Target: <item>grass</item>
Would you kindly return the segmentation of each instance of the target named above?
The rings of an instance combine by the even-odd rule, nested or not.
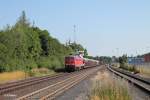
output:
[[[120,64],[118,63],[112,63],[112,66],[115,67],[119,68],[120,66]]]
[[[12,72],[8,72],[0,73],[0,83],[3,83],[9,81],[17,80],[22,79],[28,77],[29,77],[29,75],[22,71],[16,71]]]
[[[137,70],[139,71],[142,76],[146,77],[150,77],[150,66],[146,66],[140,65],[142,66],[137,66]]]
[[[121,80],[123,81],[121,81],[117,79],[110,78],[110,74],[109,77],[100,78],[99,80],[94,81],[94,84],[92,89],[91,94],[89,97],[90,100],[132,100],[130,94],[129,96],[128,85],[125,81]]]
[[[37,68],[33,69],[30,71],[26,71],[28,72],[21,71],[7,72],[0,73],[0,83],[5,83],[6,82],[13,81],[21,79],[24,79],[30,77],[37,77],[42,76],[55,74],[55,72],[46,68],[42,68],[38,69]]]
[[[126,63],[124,64],[120,64],[120,67],[119,68],[129,71],[136,74],[137,73],[139,73],[139,70],[136,69],[138,68],[134,65],[130,65]]]
[[[120,68],[127,70],[131,72],[137,73],[142,76],[145,77],[150,77],[150,66],[146,65],[131,65],[127,64],[127,65],[123,67],[124,66],[120,66]]]
[[[36,69],[32,69],[30,73],[30,76],[34,76],[37,77],[41,76],[50,75],[57,74],[52,70],[50,70],[46,68],[38,68],[40,69],[34,68]]]

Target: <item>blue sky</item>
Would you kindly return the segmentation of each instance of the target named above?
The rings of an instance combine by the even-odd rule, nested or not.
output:
[[[69,39],[74,40],[73,25],[76,24],[76,39],[78,43],[80,43],[86,47],[90,55],[97,55],[101,56],[104,55],[108,56],[117,55],[115,56],[121,55],[125,53],[129,55],[143,54],[150,51],[150,0],[23,0],[0,0],[0,27],[1,29],[7,24],[13,25],[24,9],[27,16],[31,22],[35,21],[35,25],[43,29],[47,29],[51,34],[52,36],[58,38],[63,44]]]

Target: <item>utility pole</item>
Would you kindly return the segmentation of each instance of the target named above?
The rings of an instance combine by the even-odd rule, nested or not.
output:
[[[119,57],[119,48],[116,48],[118,59]]]
[[[73,27],[74,31],[73,29],[74,33],[74,43],[76,43],[76,25],[74,25]]]
[[[33,28],[35,25],[35,21],[33,21]]]

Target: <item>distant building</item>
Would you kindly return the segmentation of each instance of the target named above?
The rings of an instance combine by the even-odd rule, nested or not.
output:
[[[128,57],[128,64],[135,65],[140,65],[144,63],[144,58],[132,57]]]
[[[144,55],[144,60],[146,63],[150,63],[150,53]]]

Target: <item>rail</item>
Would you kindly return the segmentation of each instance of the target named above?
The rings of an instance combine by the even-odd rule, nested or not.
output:
[[[126,79],[136,85],[143,89],[149,93],[150,93],[150,83],[149,79],[146,79],[141,77],[128,72],[120,69],[109,66],[107,68],[112,72],[121,77]]]

